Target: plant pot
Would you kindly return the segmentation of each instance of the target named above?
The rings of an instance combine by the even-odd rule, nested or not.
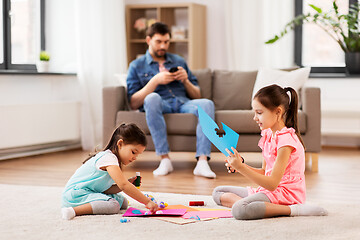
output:
[[[346,70],[347,74],[360,74],[360,52],[346,52],[345,54],[345,58]]]
[[[49,61],[39,61],[36,63],[37,71],[40,72],[48,72],[49,70]]]

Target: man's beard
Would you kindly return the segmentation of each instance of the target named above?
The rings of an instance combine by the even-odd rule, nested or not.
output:
[[[166,50],[162,49],[162,50],[155,51],[154,55],[158,58],[160,58],[164,57],[165,53],[166,55]]]

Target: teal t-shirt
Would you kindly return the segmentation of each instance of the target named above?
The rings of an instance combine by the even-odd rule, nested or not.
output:
[[[119,202],[121,207],[124,199],[124,197],[120,194],[104,194],[103,192],[110,188],[115,182],[110,176],[107,171],[104,171],[96,168],[96,162],[107,154],[113,154],[110,150],[106,150],[98,153],[93,157],[83,164],[74,174],[68,181],[62,194],[62,207],[74,207],[95,201],[106,201],[113,198]]]

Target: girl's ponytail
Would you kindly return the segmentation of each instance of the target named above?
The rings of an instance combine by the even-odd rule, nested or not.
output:
[[[285,93],[289,96],[289,107],[286,113],[285,120],[285,124],[287,127],[291,127],[294,128],[295,132],[303,146],[305,146],[301,137],[301,136],[298,125],[298,95],[294,89],[290,87],[285,87],[284,89]],[[290,96],[286,93],[290,92]]]
[[[289,107],[286,113],[285,120],[285,124],[287,127],[291,127],[295,129],[297,132],[298,128],[297,118],[298,114],[297,108],[298,102],[298,97],[296,92],[293,88],[289,87],[287,87],[283,89],[286,93],[290,92],[289,103]]]

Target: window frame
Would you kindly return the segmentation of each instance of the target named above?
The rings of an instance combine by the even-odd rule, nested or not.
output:
[[[300,25],[295,27],[294,32],[295,36],[294,41],[295,39],[294,48],[295,46],[294,51],[295,64],[301,67],[304,67],[302,63],[302,50],[303,52],[302,43],[302,33],[303,33],[302,29],[302,25]],[[311,65],[311,73],[345,73],[346,71],[345,67],[336,67],[332,66],[320,67],[312,67]],[[295,0],[295,16],[297,16],[301,14],[303,14],[303,0]],[[349,0],[349,6],[354,3],[358,2],[358,0]]]
[[[22,70],[26,71],[37,72],[36,68],[36,64],[12,64],[11,41],[11,23],[10,16],[11,4],[11,0],[3,0],[3,10],[2,14],[3,22],[3,63],[0,64],[0,69],[5,71],[10,70],[18,70],[16,71]],[[41,50],[45,50],[45,0],[40,0],[40,42]]]

